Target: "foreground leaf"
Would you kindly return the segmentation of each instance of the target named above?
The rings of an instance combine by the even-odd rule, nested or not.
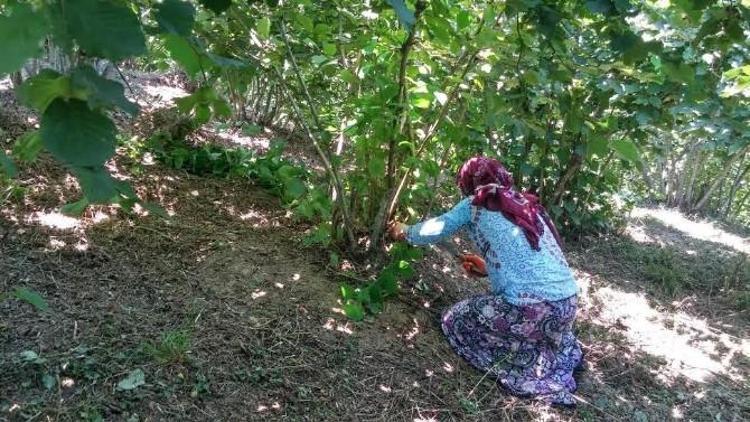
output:
[[[87,104],[80,100],[72,100],[66,101],[58,98],[51,103],[42,117],[41,128],[41,135],[44,146],[58,159],[73,166],[100,166],[115,153],[115,126],[108,117],[98,112],[90,110]]]
[[[68,216],[74,217],[78,217],[82,215],[86,208],[90,203],[88,199],[85,197],[79,200],[65,205],[61,207],[61,213]]]
[[[138,106],[127,99],[124,94],[124,87],[119,83],[105,78],[101,76],[90,66],[84,66],[74,70],[71,77],[73,88],[83,92],[91,109],[102,108],[112,108],[117,107],[134,117],[138,112]]]
[[[203,6],[217,14],[221,13],[228,9],[231,5],[231,0],[198,0]]]
[[[72,170],[77,178],[85,195],[87,200],[92,203],[106,203],[113,202],[117,197],[119,192],[115,184],[115,179],[102,167],[77,167]]]
[[[17,174],[17,169],[13,161],[6,155],[4,151],[0,150],[0,172],[4,173],[9,177],[15,177]]]
[[[202,71],[202,66],[201,57],[193,46],[186,39],[174,34],[169,34],[164,37],[165,46],[171,58],[179,64],[190,77],[194,77]]]
[[[122,3],[109,0],[67,0],[64,4],[65,10],[61,14],[64,18],[67,31],[76,40],[78,44],[88,55],[103,57],[116,61],[132,56],[137,56],[146,53],[145,37],[142,31],[138,18],[129,7]]]
[[[60,97],[67,97],[71,96],[71,87],[69,78],[57,72],[50,69],[44,69],[38,74],[26,80],[16,91],[18,98],[26,105],[35,109],[41,113],[45,111],[51,102]]]
[[[0,16],[0,62],[0,75],[14,71],[20,68],[28,58],[36,56],[40,49],[40,42],[46,31],[44,20],[39,14],[35,13],[31,6],[27,4],[17,4],[9,8],[12,13],[8,16]]]
[[[190,3],[178,0],[166,0],[156,6],[155,18],[161,30],[164,32],[174,33],[183,36],[189,36],[192,31],[195,17],[195,9]]]

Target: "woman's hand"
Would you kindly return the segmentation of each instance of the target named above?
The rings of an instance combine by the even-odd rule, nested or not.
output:
[[[389,237],[393,240],[398,241],[402,241],[406,239],[406,231],[407,225],[399,222],[392,222],[388,227],[387,233]]]
[[[473,277],[487,277],[486,262],[480,257],[474,254],[463,254],[458,257],[461,259],[462,266],[469,275]]]

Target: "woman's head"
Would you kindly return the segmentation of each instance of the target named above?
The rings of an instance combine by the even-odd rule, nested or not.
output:
[[[462,166],[457,175],[457,183],[464,196],[470,196],[474,194],[477,188],[489,185],[497,185],[500,187],[508,189],[513,187],[514,183],[512,176],[498,160],[482,156],[477,156],[466,161]]]
[[[544,230],[540,216],[551,229],[556,241],[561,245],[560,239],[555,228],[535,195],[519,192],[515,190],[512,176],[499,161],[486,157],[479,156],[470,159],[463,164],[457,176],[457,183],[464,196],[473,196],[472,205],[491,211],[500,212],[514,224],[522,229],[532,248],[536,250],[540,250],[539,242]]]

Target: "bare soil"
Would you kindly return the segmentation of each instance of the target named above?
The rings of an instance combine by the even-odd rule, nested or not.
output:
[[[276,199],[247,180],[224,180],[197,177],[156,165],[131,180],[141,195],[158,203],[174,215],[168,221],[152,216],[126,216],[113,207],[93,207],[80,220],[60,216],[58,207],[78,197],[76,185],[59,165],[44,156],[36,165],[23,167],[19,179],[26,196],[0,204],[0,293],[23,287],[39,292],[50,306],[44,313],[8,296],[0,304],[0,420],[111,420],[116,421],[207,420],[385,420],[389,421],[510,420],[655,420],[737,421],[750,419],[748,309],[737,302],[750,283],[747,255],[721,243],[695,239],[652,218],[634,219],[631,224],[658,241],[637,241],[627,234],[588,238],[567,248],[582,288],[578,335],[586,354],[587,370],[579,375],[579,403],[576,409],[560,409],[513,397],[455,355],[439,330],[439,315],[454,302],[486,290],[481,281],[466,278],[449,258],[431,251],[417,266],[417,277],[403,284],[399,298],[388,302],[384,313],[359,324],[348,321],[338,308],[338,285],[357,282],[330,265],[327,252],[302,246],[301,239],[307,227],[292,220]],[[32,123],[3,91],[3,148],[10,149],[10,141]],[[118,389],[118,384],[137,368],[145,373],[145,383],[131,390]],[[127,169],[127,160],[118,158],[115,168]]]

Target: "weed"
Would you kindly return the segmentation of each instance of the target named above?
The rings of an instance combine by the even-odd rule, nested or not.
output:
[[[80,420],[88,422],[103,422],[104,420],[103,416],[98,408],[90,404],[82,405],[78,413]]]
[[[682,285],[682,280],[680,277],[680,273],[675,271],[672,267],[660,263],[650,262],[645,265],[643,269],[644,274],[648,280],[657,284],[667,295],[674,296],[679,291]]]
[[[188,360],[191,343],[191,336],[186,330],[179,330],[177,331],[171,331],[164,333],[158,343],[149,343],[144,346],[144,351],[159,363],[166,364],[172,364],[183,363]]]
[[[422,256],[419,249],[412,248],[405,244],[396,244],[391,251],[392,261],[380,273],[375,281],[356,288],[346,285],[341,285],[341,293],[344,313],[350,318],[356,321],[360,321],[364,319],[366,312],[377,314],[382,311],[385,299],[398,293],[398,281],[412,277],[415,272],[410,263]]]
[[[738,294],[736,300],[736,304],[738,308],[739,308],[743,311],[750,309],[750,293],[749,291],[745,291]]]
[[[199,373],[196,377],[196,380],[190,394],[191,397],[196,398],[200,396],[206,395],[210,393],[209,383],[205,375]]]
[[[463,397],[459,397],[459,403],[466,414],[472,415],[477,414],[480,410],[478,402],[469,398]]]

